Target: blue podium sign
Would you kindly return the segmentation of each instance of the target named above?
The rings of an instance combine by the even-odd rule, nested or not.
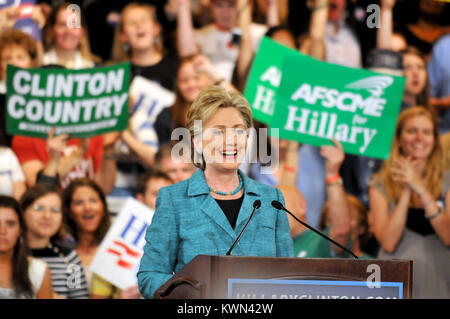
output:
[[[257,279],[228,278],[228,298],[231,299],[402,299],[403,295],[403,282],[377,282],[355,281],[309,280],[289,280]]]

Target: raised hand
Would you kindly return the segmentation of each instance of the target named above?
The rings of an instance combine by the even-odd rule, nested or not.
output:
[[[324,157],[326,161],[325,165],[326,175],[328,177],[334,176],[339,173],[340,168],[345,157],[345,154],[341,143],[334,139],[331,140],[334,144],[333,146],[325,145],[320,148],[320,155]]]
[[[382,6],[382,8],[392,10],[395,5],[396,0],[382,0],[381,4]]]
[[[49,157],[52,159],[58,160],[61,158],[63,150],[66,148],[69,139],[69,135],[68,134],[64,134],[56,136],[54,136],[56,129],[56,127],[54,127],[49,131],[47,139],[47,148],[49,153]]]

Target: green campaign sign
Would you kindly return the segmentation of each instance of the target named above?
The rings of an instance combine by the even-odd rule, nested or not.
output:
[[[269,124],[274,113],[275,101],[278,88],[281,82],[282,70],[285,54],[300,54],[298,51],[291,49],[276,42],[267,37],[263,37],[256,55],[253,62],[244,93],[244,95],[251,105],[253,118],[263,123]]]
[[[125,130],[128,125],[129,62],[106,67],[77,70],[59,69],[24,69],[8,65],[7,70],[7,130],[9,134],[39,137],[46,137],[51,127],[56,127],[56,134],[66,133],[73,137],[88,137],[103,134],[107,132]]]
[[[400,77],[372,72],[367,70],[350,68],[327,63],[303,56],[289,54],[284,57],[281,82],[276,95],[276,103],[274,113],[269,125],[280,129],[279,137],[316,146],[330,144],[331,137],[341,142],[346,153],[354,154],[383,159],[388,158],[403,93],[405,81],[404,77]]]

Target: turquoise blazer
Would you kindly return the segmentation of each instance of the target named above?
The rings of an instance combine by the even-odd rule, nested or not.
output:
[[[286,213],[277,210],[271,206],[272,200],[278,200],[284,204],[284,199],[279,189],[259,183],[239,172],[243,178],[244,186],[244,198],[238,216],[235,229],[233,229],[225,215],[215,200],[211,195],[205,180],[203,170],[198,170],[190,179],[161,189],[158,194],[155,213],[146,233],[146,242],[137,277],[140,291],[143,297],[152,298],[156,290],[196,256],[200,254],[209,255],[225,255],[236,239],[248,220],[253,209],[253,202],[259,198],[262,206],[257,210],[243,235],[231,254],[235,256],[270,256],[293,257],[293,242],[291,238],[289,225]]]

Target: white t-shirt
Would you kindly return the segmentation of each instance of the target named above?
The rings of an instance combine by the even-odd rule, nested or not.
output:
[[[34,299],[36,294],[40,289],[46,272],[47,266],[46,262],[32,257],[28,257],[29,266],[28,267],[28,274],[31,284],[33,292],[33,297]],[[16,298],[21,299],[25,296],[16,296],[13,289],[0,287],[0,299],[11,299]]]
[[[0,147],[0,194],[4,195],[13,196],[13,183],[16,182],[25,181],[24,175],[18,160],[14,152],[10,148],[6,147]]]
[[[335,32],[334,24],[328,22],[326,28],[325,40],[326,54],[326,58],[327,62],[354,68],[362,68],[361,48],[357,38],[351,29],[342,22],[337,32]]]
[[[83,57],[80,51],[75,52],[75,59],[74,57],[73,65],[63,65],[67,68],[74,69],[78,69],[91,68],[95,66],[94,62],[88,60]],[[44,53],[43,58],[43,64],[46,65],[53,64],[62,65],[62,63],[60,62],[56,52],[54,49],[52,49]]]
[[[231,81],[233,72],[239,53],[239,47],[231,44],[232,32],[221,30],[214,24],[210,24],[200,29],[195,30],[195,39],[200,48],[201,53],[207,56],[216,68],[220,75],[228,81]],[[259,45],[261,39],[267,30],[266,25],[256,24],[252,24],[251,27],[252,40],[254,49],[256,51]]]

